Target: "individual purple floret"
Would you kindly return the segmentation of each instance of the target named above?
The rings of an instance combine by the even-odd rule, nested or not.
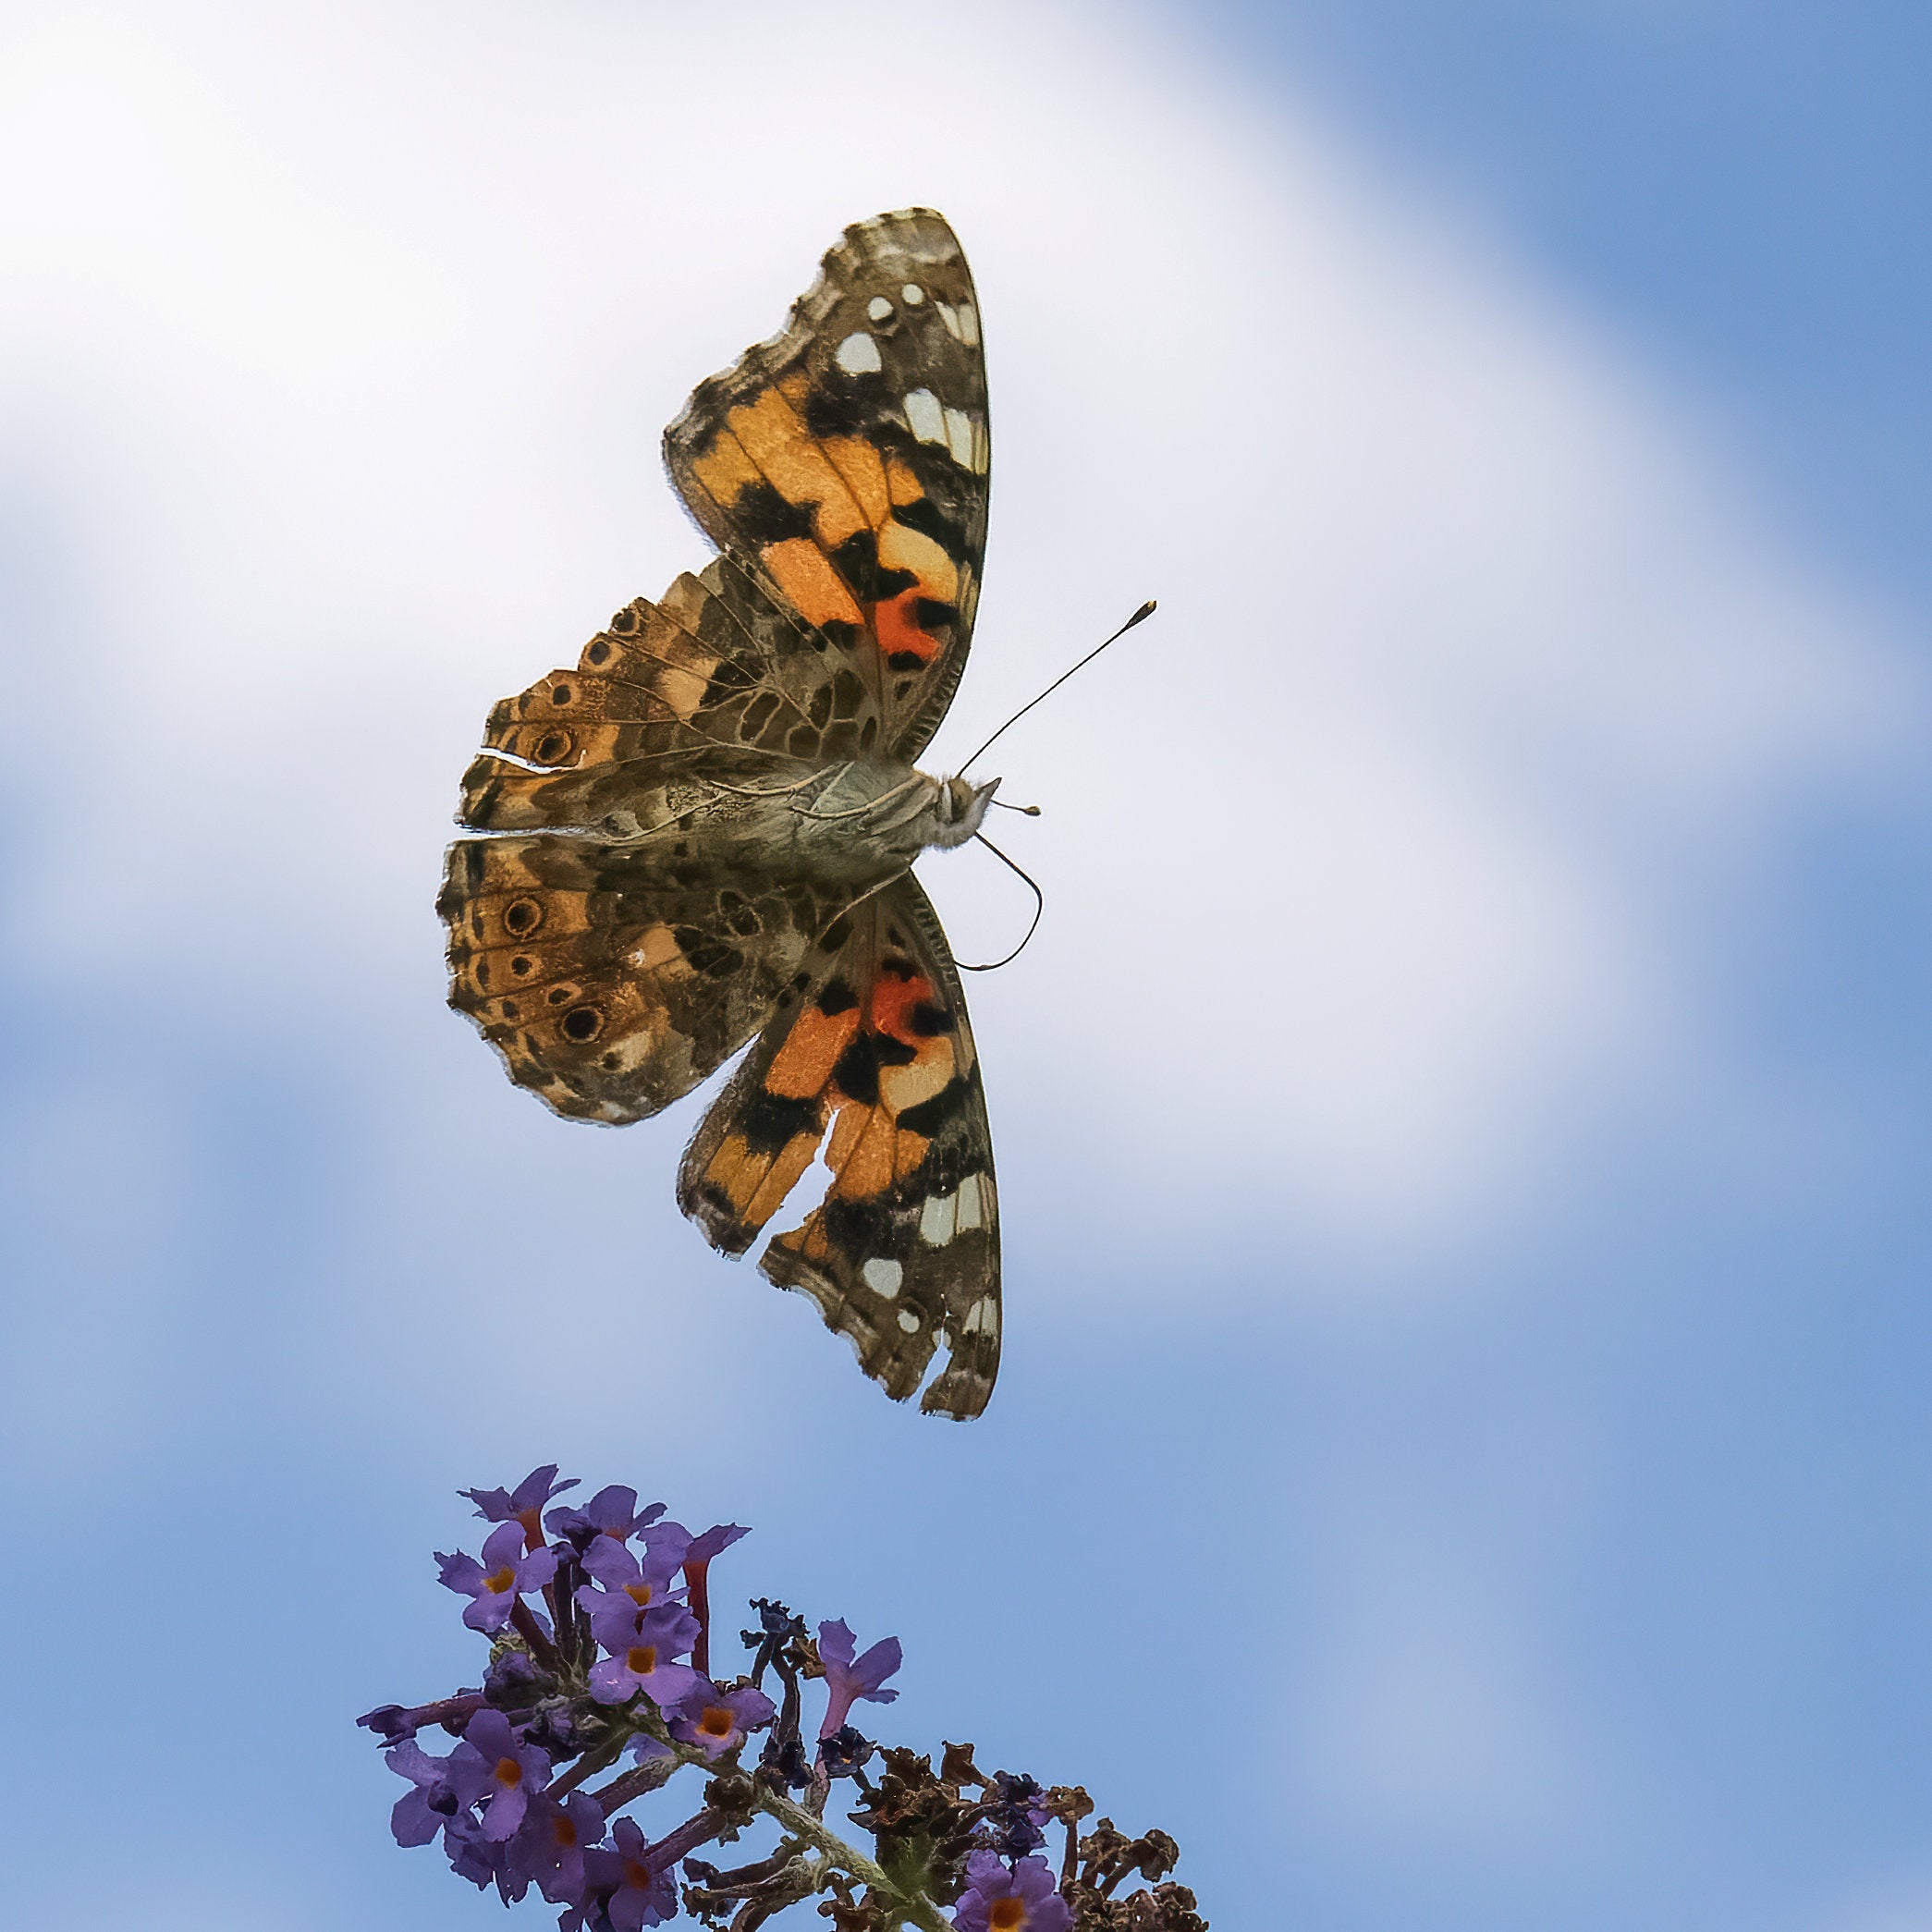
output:
[[[710,1563],[722,1551],[750,1533],[746,1528],[734,1525],[715,1525],[691,1539],[684,1554],[683,1566],[689,1604],[699,1620],[700,1632],[694,1650],[694,1659],[699,1669],[709,1670],[708,1645],[710,1623],[708,1595],[708,1571]]]
[[[889,1637],[875,1644],[854,1660],[855,1636],[842,1620],[819,1624],[818,1649],[827,1684],[828,1705],[818,1733],[822,1740],[843,1728],[853,1702],[861,1700],[887,1703],[897,1700],[897,1691],[879,1688],[899,1669],[903,1655],[898,1639]]]
[[[600,1806],[583,1791],[572,1791],[560,1803],[540,1793],[532,1799],[511,1849],[512,1863],[533,1877],[544,1898],[554,1903],[575,1903],[585,1895],[585,1853],[604,1839],[605,1820]]]
[[[676,1703],[670,1727],[674,1738],[703,1750],[710,1759],[740,1744],[749,1731],[764,1728],[776,1715],[776,1706],[758,1690],[748,1685],[722,1691],[706,1677],[701,1677]]]
[[[507,1716],[487,1708],[472,1718],[447,1765],[446,1782],[461,1805],[483,1802],[483,1834],[493,1842],[509,1839],[522,1823],[530,1796],[548,1784],[552,1767],[546,1753],[519,1737]]]
[[[579,1599],[588,1613],[593,1636],[604,1649],[614,1654],[645,1641],[666,1647],[665,1655],[678,1657],[690,1651],[698,1635],[698,1623],[686,1606],[671,1598],[641,1609],[627,1592],[580,1592]]]
[[[476,1505],[476,1515],[493,1522],[518,1522],[524,1532],[528,1547],[534,1549],[542,1541],[541,1511],[544,1504],[557,1495],[579,1486],[579,1478],[556,1480],[556,1465],[544,1465],[533,1471],[511,1491],[471,1489],[458,1492]]]
[[[390,1769],[410,1779],[412,1789],[392,1807],[391,1828],[397,1845],[411,1847],[430,1842],[459,1806],[447,1783],[448,1758],[432,1757],[412,1741],[404,1741],[386,1752],[384,1759]]]
[[[593,1538],[581,1559],[582,1568],[602,1588],[580,1586],[576,1599],[595,1620],[608,1595],[622,1595],[640,1612],[662,1597],[685,1559],[688,1538],[680,1529],[671,1535],[651,1535],[641,1557],[622,1542],[602,1535]]]
[[[661,1707],[674,1704],[699,1681],[697,1671],[673,1660],[691,1647],[697,1632],[696,1620],[681,1605],[665,1604],[642,1612],[632,1622],[620,1613],[594,1628],[599,1642],[613,1653],[592,1667],[588,1679],[591,1694],[600,1704],[622,1704],[641,1690]]]
[[[407,1707],[392,1704],[381,1706],[355,1719],[357,1726],[371,1729],[389,1745],[414,1738],[421,1730],[432,1726],[446,1726],[455,1730],[487,1701],[483,1692],[466,1692],[422,1706]]]
[[[485,1634],[495,1634],[508,1621],[519,1595],[541,1589],[554,1578],[557,1559],[546,1547],[523,1553],[524,1534],[519,1523],[509,1521],[493,1532],[484,1544],[482,1562],[464,1554],[435,1553],[443,1585],[474,1599],[462,1620],[467,1626]]]
[[[666,1506],[657,1502],[639,1510],[635,1488],[615,1484],[597,1492],[581,1510],[569,1507],[551,1511],[544,1520],[551,1535],[565,1539],[581,1551],[588,1547],[593,1538],[600,1535],[621,1543],[656,1522],[665,1513]]]
[[[483,1889],[494,1885],[506,1906],[522,1899],[529,1889],[530,1876],[516,1865],[507,1843],[489,1838],[474,1817],[467,1812],[459,1812],[446,1826],[444,1846],[454,1872]]]
[[[966,1862],[967,1889],[957,1903],[952,1923],[959,1932],[1070,1932],[1072,1912],[1058,1892],[1052,1873],[1044,1858],[1024,1857],[1010,1871],[996,1853],[982,1851],[970,1854]]]
[[[605,1909],[614,1932],[639,1932],[674,1917],[677,1910],[676,1888],[668,1866],[654,1861],[641,1828],[626,1816],[618,1820],[612,1833],[615,1849],[613,1853],[591,1854],[596,1878],[615,1877],[617,1881],[608,1893]]]

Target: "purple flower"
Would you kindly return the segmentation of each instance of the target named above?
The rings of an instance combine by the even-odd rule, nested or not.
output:
[[[590,1691],[599,1703],[624,1703],[641,1689],[661,1706],[675,1703],[698,1681],[697,1671],[672,1660],[690,1648],[697,1631],[696,1620],[680,1606],[666,1603],[630,1616],[621,1611],[594,1627],[599,1642],[613,1653],[593,1666],[589,1675]],[[615,1602],[628,1604],[620,1596]]]
[[[458,1801],[447,1786],[448,1759],[429,1756],[412,1741],[404,1741],[385,1754],[387,1767],[410,1780],[413,1789],[398,1800],[392,1810],[392,1832],[398,1846],[417,1846],[430,1842],[458,1809]]]
[[[609,1892],[605,1909],[614,1932],[637,1932],[672,1918],[677,1911],[676,1888],[668,1867],[654,1863],[641,1828],[629,1817],[618,1818],[613,1829],[614,1852],[596,1858],[595,1865],[604,1868],[605,1857],[612,1863],[597,1875],[604,1877],[606,1870],[618,1881]]]
[[[880,1640],[854,1661],[855,1636],[841,1620],[819,1624],[818,1648],[827,1684],[828,1706],[818,1734],[822,1740],[843,1728],[853,1702],[861,1700],[887,1703],[896,1700],[899,1692],[879,1687],[901,1667],[901,1646],[896,1637]]]
[[[523,1822],[530,1796],[548,1784],[552,1767],[544,1750],[520,1739],[504,1713],[485,1709],[472,1718],[448,1763],[446,1782],[463,1806],[484,1801],[482,1825],[483,1836],[492,1841],[507,1840]]]
[[[520,1594],[541,1589],[554,1577],[557,1559],[547,1547],[522,1554],[523,1534],[517,1522],[506,1522],[490,1535],[483,1547],[482,1563],[463,1554],[436,1553],[440,1578],[445,1586],[475,1599],[462,1616],[467,1627],[493,1635],[508,1621]]]
[[[560,1804],[540,1793],[532,1800],[512,1845],[512,1863],[534,1878],[544,1898],[552,1903],[577,1903],[585,1894],[585,1853],[603,1840],[605,1820],[600,1806],[583,1791],[573,1791]]]
[[[695,1683],[678,1700],[670,1728],[674,1738],[702,1749],[710,1759],[741,1744],[748,1731],[764,1727],[776,1714],[775,1706],[760,1691],[749,1685],[722,1691],[706,1677],[699,1676]]]
[[[682,1558],[689,1603],[699,1621],[700,1632],[694,1647],[695,1661],[700,1670],[709,1670],[708,1640],[710,1620],[708,1599],[708,1569],[711,1561],[725,1549],[749,1533],[746,1528],[734,1525],[715,1525],[690,1541]]]
[[[630,1550],[625,1543],[604,1536],[595,1537],[581,1558],[582,1569],[604,1588],[601,1592],[587,1584],[580,1587],[576,1599],[595,1620],[612,1594],[627,1597],[634,1610],[642,1611],[663,1595],[685,1559],[686,1535],[681,1531],[670,1537],[649,1536],[642,1558]]]
[[[405,1707],[391,1704],[381,1706],[355,1719],[358,1726],[371,1729],[389,1745],[413,1739],[422,1729],[434,1725],[446,1725],[452,1719],[465,1720],[486,1702],[483,1692],[465,1692],[422,1706]]]
[[[698,1633],[697,1620],[684,1605],[672,1598],[642,1608],[628,1592],[588,1593],[579,1596],[588,1612],[593,1635],[603,1647],[613,1654],[634,1646],[641,1640],[669,1646],[666,1656],[682,1656],[690,1650]]]
[[[982,1851],[972,1853],[965,1864],[968,1887],[955,1908],[953,1925],[960,1932],[1070,1932],[1072,1913],[1057,1890],[1054,1877],[1044,1858],[1023,1857],[1010,1871],[996,1853]]]
[[[663,1516],[666,1506],[660,1502],[638,1510],[636,1490],[627,1486],[610,1486],[596,1493],[582,1509],[568,1508],[551,1511],[545,1521],[551,1535],[565,1538],[580,1550],[587,1547],[594,1536],[601,1535],[622,1543]]]
[[[476,1515],[494,1522],[517,1522],[523,1530],[528,1547],[533,1549],[542,1542],[541,1510],[554,1496],[579,1486],[576,1478],[556,1482],[556,1465],[544,1465],[532,1472],[513,1491],[471,1489],[458,1492],[476,1504]]]
[[[521,1899],[529,1889],[529,1876],[516,1867],[507,1844],[492,1840],[469,1812],[459,1812],[446,1826],[444,1846],[454,1872],[483,1889],[494,1884],[506,1905]]]

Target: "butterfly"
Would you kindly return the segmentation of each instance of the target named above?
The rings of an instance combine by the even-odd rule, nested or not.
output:
[[[770,1281],[806,1293],[893,1399],[909,1397],[946,1349],[921,1406],[962,1420],[981,1413],[994,1388],[1000,1343],[998,1218],[987,1113],[960,977],[937,918],[909,868],[922,850],[959,846],[976,833],[997,787],[913,769],[958,688],[970,643],[987,527],[988,421],[978,304],[961,246],[937,213],[912,208],[850,226],[778,334],[699,385],[664,436],[667,471],[683,503],[720,553],[704,569],[618,612],[578,659],[495,706],[468,773],[437,908],[447,926],[452,1006],[471,1018],[519,1082],[568,1118],[622,1124],[654,1115],[752,1047],[689,1143],[677,1180],[679,1204],[721,1253],[743,1255],[815,1161],[831,1176],[802,1224],[770,1237],[759,1263]]]

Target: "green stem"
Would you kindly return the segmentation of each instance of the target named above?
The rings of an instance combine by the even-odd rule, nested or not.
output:
[[[812,1844],[865,1885],[870,1892],[891,1904],[899,1922],[909,1921],[929,1932],[950,1932],[949,1926],[928,1899],[903,1892],[877,1863],[843,1841],[813,1815],[780,1793],[759,1786],[754,1802],[792,1834]]]
[[[753,1804],[778,1822],[792,1836],[816,1848],[832,1865],[846,1870],[889,1907],[895,1924],[910,1923],[927,1932],[951,1932],[951,1927],[929,1899],[904,1891],[874,1860],[843,1840],[811,1812],[752,1776]],[[548,1788],[552,1794],[576,1789],[589,1777],[614,1763],[630,1736],[642,1731],[659,1738],[682,1764],[697,1764],[714,1774],[738,1769],[736,1750],[726,1758],[713,1759],[701,1749],[661,1734],[662,1726],[640,1720],[641,1714],[622,1714],[620,1729],[593,1752],[584,1755]]]

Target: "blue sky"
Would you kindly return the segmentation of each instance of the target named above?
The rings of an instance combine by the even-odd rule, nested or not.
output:
[[[749,11],[742,38],[676,8],[422,5],[21,9],[0,66],[8,174],[41,186],[4,218],[0,589],[15,690],[0,1181],[13,1251],[0,1433],[16,1475],[15,1708],[6,1915],[190,1927],[473,1926],[496,1909],[385,1840],[387,1779],[348,1718],[474,1671],[426,1553],[466,1535],[457,1485],[512,1481],[543,1460],[756,1529],[718,1582],[903,1638],[909,1661],[888,1738],[955,1737],[1169,1830],[1217,1926],[1911,1932],[1932,1926],[1928,1791],[1927,1046],[1925,265],[1926,25],[1900,9],[1480,6]],[[842,222],[915,199],[950,214],[979,274],[994,392],[995,519],[974,659],[939,764],[1152,593],[1162,615],[1001,745],[1048,921],[1023,961],[972,987],[1002,1168],[1009,1348],[984,1421],[946,1429],[879,1401],[802,1307],[708,1253],[668,1200],[691,1108],[621,1134],[573,1130],[513,1091],[443,997],[433,891],[455,782],[485,710],[703,554],[656,471],[655,437],[692,381],[771,329]],[[894,35],[933,91],[894,125],[831,116],[851,43]],[[966,857],[925,872],[961,956],[991,957],[1024,906]],[[692,75],[731,89],[728,141]]]

